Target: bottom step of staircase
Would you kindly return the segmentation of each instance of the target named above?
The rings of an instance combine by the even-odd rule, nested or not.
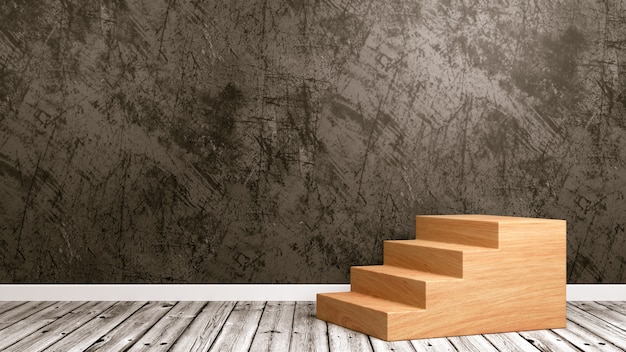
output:
[[[514,300],[508,301],[495,299],[493,303],[467,304],[460,298],[449,300],[448,304],[439,306],[433,309],[425,309],[356,292],[348,292],[326,293],[317,295],[317,318],[387,341],[408,340],[446,336],[472,335],[477,334],[544,329],[565,328],[565,304],[556,301],[542,308],[516,304],[520,302],[532,302],[534,298],[526,297],[522,301]],[[467,290],[461,290],[461,294],[468,298],[473,295]]]
[[[401,333],[409,327],[425,310],[420,308],[355,292],[337,292],[337,293],[317,294],[317,318],[358,331],[385,340],[396,340],[405,338],[406,333],[413,333],[413,331]]]

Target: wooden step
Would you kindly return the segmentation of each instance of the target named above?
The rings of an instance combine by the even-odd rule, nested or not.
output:
[[[449,216],[417,216],[416,221],[416,241],[390,241],[385,243],[385,266],[353,267],[351,273],[352,293],[318,295],[318,318],[387,340],[411,339],[539,329],[561,328],[565,326],[566,250],[566,223],[562,220],[520,218],[477,215],[453,215]]]
[[[338,292],[336,293],[317,294],[317,300],[316,315],[318,319],[324,320],[334,324],[339,325],[382,339],[388,340],[394,338],[391,324],[395,323],[400,323],[408,318],[414,317],[424,311],[423,309],[408,305],[371,296],[356,292]]]
[[[450,299],[431,309],[423,309],[355,292],[317,294],[317,318],[388,341],[477,334],[545,329],[557,329],[565,327],[565,309],[558,306],[552,298],[540,307],[529,307],[542,295],[534,295],[534,297],[521,297],[520,304],[514,299],[509,301],[503,300],[487,295],[481,299],[471,293],[476,287],[460,285],[456,290],[452,290]]]
[[[378,265],[374,266],[357,266],[351,268],[351,290],[360,293],[421,308],[428,308],[428,297],[435,297],[439,293],[444,292],[450,288],[449,282],[459,280],[458,278],[433,273],[386,265]]]
[[[384,264],[394,266],[407,268],[461,278],[463,277],[464,269],[463,263],[464,257],[464,253],[470,253],[494,250],[493,248],[425,240],[390,240],[384,242]]]
[[[495,248],[499,248],[498,225],[499,217],[480,215],[424,215],[422,216],[416,216],[416,239],[455,243]]]

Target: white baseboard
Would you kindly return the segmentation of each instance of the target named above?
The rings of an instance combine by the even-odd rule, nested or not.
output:
[[[29,285],[0,285],[0,301],[162,301],[314,301],[316,293],[350,291],[350,284],[196,284],[174,284],[170,285],[152,284],[97,284],[77,285],[73,284],[51,285],[27,284]]]
[[[571,284],[567,286],[567,301],[626,301],[626,284]]]
[[[27,285],[0,285],[0,301],[315,301],[316,293],[349,291],[350,284],[218,284],[196,285],[144,285],[124,284],[114,285],[104,284],[82,285],[51,285],[45,284],[39,285],[29,284]],[[567,285],[567,301],[626,301],[626,285],[615,284],[573,285]]]

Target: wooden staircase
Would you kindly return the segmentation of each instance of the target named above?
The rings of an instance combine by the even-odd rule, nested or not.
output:
[[[566,321],[566,221],[557,220],[480,215],[416,216],[416,240],[384,241],[384,265],[351,267],[351,292],[317,294],[317,318],[386,340],[399,340],[555,328],[565,328]]]

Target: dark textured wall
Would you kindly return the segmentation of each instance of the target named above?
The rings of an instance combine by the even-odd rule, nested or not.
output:
[[[382,240],[411,238],[416,214],[445,213],[478,213],[561,218],[568,220],[568,282],[573,283],[624,283],[626,244],[626,5],[620,0],[589,1],[475,0],[381,1],[343,0],[154,0],[9,0],[0,2],[0,283],[123,283],[306,283],[347,282],[349,266],[382,262]]]

